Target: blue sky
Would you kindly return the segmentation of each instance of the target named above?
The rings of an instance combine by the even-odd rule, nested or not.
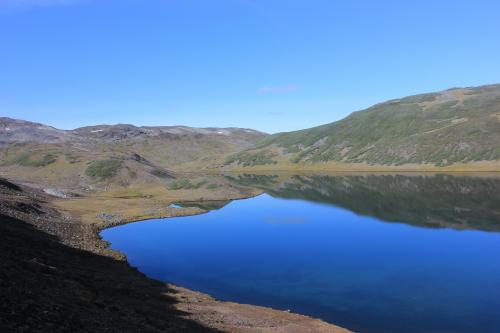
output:
[[[500,1],[443,1],[218,0],[0,0],[0,115],[41,122],[65,129],[100,123],[131,123],[139,125],[184,125],[202,127],[247,127],[269,132],[295,130],[335,121],[355,111],[388,99],[458,86],[470,86],[500,82]]]

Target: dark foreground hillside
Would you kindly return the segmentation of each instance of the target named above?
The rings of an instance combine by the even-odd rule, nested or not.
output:
[[[0,186],[2,200],[0,206],[0,332],[7,332],[206,332],[218,332],[181,317],[182,313],[172,307],[177,301],[166,293],[173,293],[167,285],[149,279],[122,261],[80,250],[61,244],[57,237],[35,228],[31,224],[7,215],[29,217],[32,223],[44,220],[44,227],[49,227],[49,220],[60,218],[56,212],[42,208],[44,202],[31,199],[27,191],[3,180]]]

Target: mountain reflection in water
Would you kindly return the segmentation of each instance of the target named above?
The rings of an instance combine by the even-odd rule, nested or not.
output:
[[[327,175],[291,175],[287,176],[242,174],[240,175],[225,175],[227,179],[236,184],[258,188],[275,197],[293,199],[299,199],[338,206],[362,215],[369,216],[388,222],[400,222],[422,227],[463,229],[491,231],[500,231],[500,178],[494,177],[455,176],[449,175],[344,175],[337,176]]]
[[[219,299],[268,306],[314,316],[361,333],[413,332],[496,333],[500,325],[500,214],[500,179],[493,177],[434,175],[230,175],[216,177],[213,181],[225,186],[258,188],[265,193],[256,197],[229,202],[187,202],[182,204],[211,210],[205,214],[138,222],[103,230],[101,234],[116,249],[125,253],[129,262],[150,277],[208,293]]]

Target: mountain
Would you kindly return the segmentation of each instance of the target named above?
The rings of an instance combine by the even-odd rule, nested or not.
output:
[[[233,128],[194,128],[183,126],[177,126],[139,127],[132,125],[125,124],[109,125],[102,125],[83,127],[72,130],[62,130],[49,126],[38,123],[4,117],[0,117],[0,147],[4,147],[11,143],[35,143],[39,144],[52,143],[84,143],[88,144],[97,143],[115,143],[130,140],[140,141],[150,139],[160,139],[165,141],[186,138],[193,140],[205,140],[210,139],[226,144],[237,146],[238,148],[247,147],[253,144],[256,140],[266,136],[267,134],[251,129]]]
[[[409,170],[467,170],[500,171],[500,84],[472,88],[455,88],[440,92],[417,95],[388,101],[354,113],[337,122],[299,131],[269,135],[251,129],[231,128],[194,128],[179,126],[140,127],[126,124],[89,126],[70,130],[63,130],[37,123],[0,117],[0,171],[7,176],[36,184],[54,184],[59,187],[86,189],[105,188],[110,184],[125,186],[135,183],[163,182],[175,176],[176,172],[209,170],[214,168],[233,169],[250,167],[274,170],[285,169],[302,170],[391,170],[401,168]]]
[[[79,140],[76,136],[72,135],[71,131],[65,131],[41,124],[32,122],[4,117],[0,117],[0,148],[15,142],[34,142],[43,144],[46,143],[59,143]]]
[[[500,157],[500,84],[470,88],[455,88],[440,92],[417,95],[388,101],[354,113],[339,121],[309,129],[272,135],[263,139],[254,147],[228,157],[224,164],[234,166],[251,166],[281,163],[308,165],[336,163],[362,164],[384,166],[417,165],[448,166],[458,163],[466,163],[484,161],[498,161]]]
[[[222,159],[228,154],[235,153],[253,145],[267,134],[248,129],[232,128],[193,128],[182,126],[139,127],[131,125],[101,125],[78,128],[74,130],[63,130],[37,123],[7,118],[0,118],[0,170],[3,174],[16,179],[35,184],[45,184],[61,188],[81,191],[106,188],[110,185],[127,186],[134,183],[142,183],[163,182],[174,177],[176,171],[200,170]]]

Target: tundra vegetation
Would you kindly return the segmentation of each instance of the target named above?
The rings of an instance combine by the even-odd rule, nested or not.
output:
[[[474,88],[452,89],[436,93],[423,94],[389,101],[375,105],[365,110],[355,112],[340,121],[308,129],[272,135],[262,139],[252,149],[229,156],[226,161],[235,161],[242,166],[254,165],[265,156],[265,162],[279,161],[267,152],[271,149],[278,149],[281,156],[291,163],[301,163],[316,164],[328,162],[363,163],[371,165],[396,166],[407,164],[429,164],[437,166],[447,166],[457,163],[465,163],[483,161],[494,161],[500,159],[500,84]]]

